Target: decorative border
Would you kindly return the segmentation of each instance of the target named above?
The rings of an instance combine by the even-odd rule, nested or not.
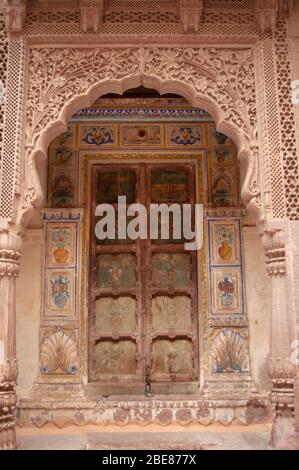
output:
[[[82,267],[79,263],[81,250],[81,225],[83,218],[83,209],[73,209],[44,209],[43,213],[45,244],[45,255],[46,263],[44,273],[43,308],[41,323],[41,335],[40,352],[43,363],[39,380],[43,382],[51,381],[63,376],[67,381],[78,376],[79,342],[73,338],[73,331],[77,331],[79,322],[78,311],[80,299],[80,271]],[[59,262],[54,263],[49,261],[52,257],[52,242],[49,238],[49,234],[55,230],[64,232],[55,240],[57,244],[59,253],[55,253]],[[64,363],[66,372],[55,373],[53,362],[55,357],[57,362]],[[76,371],[69,366],[69,361],[73,361],[76,356]],[[57,307],[53,306],[53,294],[59,296],[55,301]],[[54,275],[58,279],[54,287],[52,280]],[[72,263],[67,262],[69,254],[71,259]],[[67,238],[64,231],[69,231]],[[70,335],[65,332],[70,331]]]
[[[212,117],[204,109],[181,109],[171,108],[167,109],[151,108],[132,108],[128,109],[118,108],[85,108],[80,110],[73,115],[70,122],[95,120],[95,119],[111,121],[118,120],[139,122],[144,120],[148,122],[172,121],[211,121]]]
[[[241,217],[233,217],[226,215],[224,210],[222,214],[220,212],[218,218],[208,216],[207,227],[207,231],[209,243],[208,250],[209,294],[209,338],[210,372],[212,377],[220,373],[228,376],[237,374],[246,375],[250,374],[249,343],[248,322],[246,313],[243,272],[243,250],[241,230]],[[221,289],[225,296],[225,306],[222,308],[216,305],[215,296],[216,292],[215,287],[215,277],[218,272],[236,273],[235,274],[235,282],[229,276],[221,285]],[[222,244],[218,247],[215,238],[216,232],[215,227],[224,227],[224,232],[218,235],[228,243]],[[222,354],[225,348],[230,348],[230,356],[235,358],[227,362]],[[228,227],[235,227],[232,240],[226,232]],[[223,250],[215,260],[215,249]],[[237,305],[233,305],[233,295],[237,294]],[[222,336],[220,340],[216,338],[220,332]],[[215,360],[218,365],[215,369]],[[221,260],[221,254],[224,259]]]

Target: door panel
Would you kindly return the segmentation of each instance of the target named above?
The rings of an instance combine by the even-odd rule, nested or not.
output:
[[[179,238],[161,239],[162,218],[158,224],[159,240],[150,240],[150,218],[148,210],[148,240],[117,239],[100,241],[95,238],[95,225],[99,219],[94,217],[96,204],[109,203],[116,206],[118,196],[127,196],[127,205],[138,201],[149,208],[150,204],[179,205],[195,202],[195,169],[193,164],[168,164],[139,163],[141,164],[95,165],[92,174],[94,198],[91,217],[91,230],[90,323],[90,380],[101,384],[101,393],[139,393],[144,391],[146,382],[151,384],[153,391],[165,393],[188,393],[197,389],[198,369],[197,253],[185,251],[183,233]],[[172,234],[172,222],[170,228]]]

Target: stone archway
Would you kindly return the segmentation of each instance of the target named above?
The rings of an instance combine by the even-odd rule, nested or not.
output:
[[[238,49],[208,48],[165,48],[99,48],[86,49],[50,48],[32,49],[29,58],[29,74],[26,115],[24,161],[15,161],[15,167],[24,171],[24,183],[20,184],[22,171],[15,171],[13,194],[17,194],[16,187],[21,188],[20,198],[13,198],[13,222],[2,231],[0,241],[3,292],[9,292],[10,298],[14,300],[14,277],[18,274],[20,251],[20,243],[16,235],[29,221],[34,209],[42,206],[43,194],[36,167],[38,159],[46,158],[48,144],[56,136],[66,130],[68,119],[77,109],[91,105],[96,98],[108,92],[122,93],[128,89],[141,85],[155,89],[161,93],[176,93],[188,99],[193,106],[205,108],[213,117],[219,130],[232,138],[237,145],[239,158],[246,160],[246,175],[242,191],[243,203],[253,211],[257,222],[264,223],[263,204],[260,193],[256,103],[253,53],[251,48]],[[271,274],[284,274],[285,242],[280,235],[281,229],[279,225],[263,233],[264,243],[269,261]],[[7,367],[12,406],[15,402],[13,389],[16,376],[14,357],[15,327],[12,320],[6,348]],[[286,372],[275,365],[281,350],[285,359],[288,337],[280,335],[285,348],[281,348],[279,343],[273,354],[274,362],[272,375],[275,381],[283,375],[283,380],[293,379],[293,371]],[[277,303],[273,323],[277,316],[280,322],[286,310],[284,295]],[[276,276],[274,292],[286,291],[284,278]],[[14,302],[8,302],[4,314],[4,318],[14,318]],[[13,446],[14,437],[0,434],[3,442]],[[290,386],[285,394],[291,406],[293,402],[292,391]],[[10,414],[7,421],[13,429],[13,421]],[[279,403],[279,396],[274,396],[274,403]],[[277,300],[274,294],[273,303]]]
[[[214,119],[218,130],[230,136],[237,145],[239,158],[246,160],[246,175],[241,194],[245,206],[255,212],[257,221],[263,216],[258,178],[258,150],[252,49],[237,50],[206,48],[189,49],[179,48],[145,48],[106,49],[36,49],[32,51],[29,66],[29,87],[28,92],[25,159],[25,178],[26,184],[23,191],[22,206],[19,211],[18,222],[25,226],[32,209],[41,206],[43,198],[35,163],[40,158],[46,158],[48,144],[56,136],[66,129],[68,120],[77,109],[91,105],[96,98],[108,92],[121,93],[127,90],[141,85],[155,89],[160,93],[176,93],[186,98],[193,106],[206,109]]]

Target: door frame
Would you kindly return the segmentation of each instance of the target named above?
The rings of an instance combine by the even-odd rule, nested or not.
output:
[[[195,167],[195,191],[196,203],[200,202],[205,205],[207,201],[207,185],[204,168],[207,164],[207,152],[201,149],[197,153],[183,154],[168,151],[156,153],[148,151],[140,153],[136,152],[126,153],[114,151],[113,153],[94,151],[80,151],[80,164],[79,199],[81,207],[86,209],[86,214],[83,226],[82,239],[82,278],[80,301],[82,328],[81,345],[83,354],[81,368],[84,378],[84,382],[92,392],[101,395],[99,384],[90,380],[89,364],[90,355],[89,327],[89,309],[87,299],[89,299],[89,267],[90,245],[90,216],[92,207],[91,182],[92,166],[100,164],[114,164],[118,162],[122,164],[147,163],[161,163],[188,164],[193,163]],[[197,276],[198,346],[197,350],[198,358],[198,370],[199,374],[198,385],[198,393],[203,384],[204,376],[204,366],[207,362],[207,350],[206,345],[207,329],[208,298],[206,255],[207,246],[204,232],[204,240],[203,249],[197,252]],[[184,395],[183,389],[179,387],[176,394]]]

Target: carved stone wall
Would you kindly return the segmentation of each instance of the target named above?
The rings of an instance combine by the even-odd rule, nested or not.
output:
[[[5,95],[6,83],[7,60],[8,46],[8,40],[7,35],[4,24],[4,19],[2,15],[0,15],[0,157],[2,153],[2,138],[4,115]]]
[[[279,102],[279,109],[281,136],[281,149],[283,164],[283,169],[285,193],[286,215],[290,220],[299,220],[299,170],[298,157],[296,145],[296,129],[294,111],[290,96],[291,94],[291,83],[292,79],[290,59],[289,42],[287,31],[287,23],[280,20],[275,36],[276,66]],[[281,192],[281,185],[276,184],[272,191],[276,193]]]
[[[110,44],[119,44],[132,39],[149,43],[153,40],[162,44],[171,37],[171,42],[185,44],[185,58],[180,57],[179,62],[180,73],[177,77],[175,68],[171,71],[169,65],[165,66],[167,61],[174,60],[175,54],[178,58],[179,48],[171,57],[165,53],[163,59],[158,59],[152,72],[150,72],[153,62],[150,56],[155,56],[156,51],[134,50],[128,49],[126,63],[130,64],[130,75],[123,70],[121,76],[115,73],[115,68],[111,70],[117,79],[122,81],[121,88],[125,87],[125,81],[129,76],[146,74],[153,74],[152,85],[157,75],[161,75],[160,80],[170,80],[174,79],[182,85],[184,73],[188,75],[187,84],[195,89],[202,96],[208,94],[215,102],[223,96],[227,103],[227,108],[220,118],[219,125],[230,116],[229,121],[234,121],[237,126],[244,129],[244,117],[247,121],[245,134],[250,138],[246,145],[255,147],[248,150],[254,155],[249,166],[250,175],[247,179],[248,186],[244,190],[244,197],[246,204],[252,198],[255,206],[259,208],[259,204],[255,199],[256,194],[260,192],[258,186],[263,185],[262,204],[277,217],[283,217],[287,211],[291,219],[295,217],[294,208],[296,197],[292,187],[292,171],[287,169],[295,166],[291,163],[294,159],[294,140],[290,133],[283,135],[281,131],[281,125],[288,119],[289,125],[292,125],[292,111],[287,110],[289,106],[287,88],[289,84],[290,75],[286,37],[286,20],[280,21],[276,34],[276,43],[268,32],[259,37],[251,7],[251,2],[238,3],[238,9],[233,12],[234,2],[211,2],[206,4],[199,33],[182,34],[180,23],[175,9],[167,2],[162,3],[161,10],[166,16],[157,23],[157,31],[151,31],[152,19],[155,9],[150,6],[152,2],[147,2],[143,13],[139,5],[133,2],[129,2],[124,13],[123,2],[110,2],[100,33],[82,33],[80,26],[78,4],[65,2],[59,7],[49,11],[43,6],[38,4],[30,8],[25,24],[24,35],[31,42],[59,43],[67,38],[75,44],[81,41],[84,36],[85,43],[99,41],[103,43],[108,40]],[[248,43],[257,44],[255,57],[248,61],[247,74],[243,68],[245,64],[244,60],[236,57],[231,57],[224,60],[225,50],[218,66],[213,60],[214,67],[207,63],[215,53],[219,54],[220,48],[210,51],[210,56],[201,71],[198,67],[203,58],[198,57],[198,64],[194,58],[198,50],[188,48],[188,42],[198,42],[213,43],[222,42]],[[25,193],[24,212],[34,204],[40,204],[41,197],[38,179],[33,171],[27,178],[27,189]],[[218,92],[213,86],[214,91],[196,88],[194,80],[190,76],[190,71],[195,76],[205,75],[208,69],[214,76],[218,76],[217,81]],[[255,115],[255,100],[254,91],[256,83],[260,84],[257,94],[259,129],[264,131],[259,135],[261,167],[261,183],[257,181],[257,166],[254,162],[257,156],[257,126],[251,121]],[[34,118],[41,118],[42,125],[46,124],[44,118],[48,114],[49,123],[56,118],[53,108],[60,109],[58,101],[52,103],[52,112],[48,104],[44,103],[43,108],[36,112]],[[85,65],[94,67],[97,60],[106,61],[105,57],[100,58],[101,52],[90,48],[85,50]],[[239,71],[238,81],[242,80],[242,76],[247,78],[247,83],[244,82],[243,90],[239,90],[231,65],[227,74],[229,61],[233,60],[235,68],[239,59],[244,62]],[[84,60],[78,56],[80,67],[75,71],[77,79],[77,94],[84,93],[94,85],[91,78],[84,90],[79,85],[79,76],[84,66]],[[39,54],[44,57],[50,54],[50,49],[32,50],[30,65],[33,71],[35,61],[40,62]],[[242,101],[246,103],[246,110],[242,109],[241,127],[234,117],[235,109]],[[9,216],[13,213],[12,204],[12,199],[7,196],[3,206],[3,214]],[[54,61],[55,73],[63,75],[63,69],[59,65],[60,60],[64,60],[62,50]],[[61,82],[54,85],[57,92],[59,88],[64,89],[64,101],[69,102],[76,98],[70,96]],[[289,207],[285,207],[284,199],[280,197],[280,188],[286,186],[288,192]],[[32,138],[38,129],[28,128],[27,149],[33,144]],[[29,93],[29,108],[31,113],[36,103],[31,103],[32,99],[43,100],[42,95],[33,97],[32,89]],[[283,164],[290,174],[287,178],[288,182],[284,183]],[[284,79],[277,83],[277,70],[284,70],[282,75]],[[169,31],[164,28],[163,24],[168,25],[175,24],[176,30]],[[72,54],[65,50],[65,57],[70,63]],[[226,80],[226,92],[220,91],[220,81],[225,89],[225,85],[222,79]],[[284,164],[282,160],[280,150],[283,145],[285,156]],[[104,71],[100,80],[109,79],[109,75]],[[113,53],[113,61],[117,62],[117,54],[117,48]],[[254,85],[248,88],[249,80],[254,80]],[[14,189],[18,193],[18,177]],[[126,26],[134,28],[135,33],[131,32]],[[218,122],[216,114],[219,114],[215,107],[214,116]],[[142,25],[142,30],[138,31],[137,24]],[[228,93],[228,86],[232,88],[232,94]],[[44,70],[43,76],[52,70]],[[280,114],[280,122],[275,121]],[[255,73],[252,67],[254,61],[255,67]],[[40,76],[38,80],[47,80]],[[107,72],[108,63],[104,65]],[[31,156],[28,160],[29,167],[31,160]],[[148,18],[143,15],[148,12]],[[52,55],[57,55],[54,49]],[[275,43],[279,45],[275,50]],[[281,111],[276,113],[280,106]],[[73,74],[70,70],[69,77]],[[251,102],[246,102],[247,97]],[[84,72],[81,78],[84,80]],[[36,147],[41,149],[40,144]],[[189,93],[186,88],[185,93]]]
[[[0,216],[4,219],[13,219],[16,215],[15,211],[21,191],[20,184],[21,176],[21,172],[24,172],[24,165],[22,161],[24,136],[23,126],[24,122],[25,101],[24,99],[26,83],[26,42],[21,38],[10,38],[8,45],[7,72],[7,79],[5,99],[5,115],[3,131],[2,168],[2,173],[0,179],[1,192],[0,197]]]
[[[27,187],[24,194],[21,218],[33,207],[41,204],[43,196],[35,169],[34,159],[42,152],[45,156],[49,139],[66,129],[67,119],[77,108],[91,104],[98,95],[107,91],[119,91],[142,84],[148,87],[154,87],[162,93],[174,91],[188,98],[195,105],[203,107],[215,117],[219,130],[233,137],[243,158],[248,159],[248,172],[242,192],[244,202],[257,210],[261,208],[260,202],[257,198],[259,194],[258,173],[258,152],[256,136],[256,113],[253,56],[251,49],[236,50],[224,48],[168,48],[60,49],[31,49],[29,64],[29,82],[27,108],[26,157],[26,179]]]
[[[165,1],[160,12],[142,11],[128,6],[135,2],[127,1],[129,14],[125,16],[118,1],[109,2],[111,9],[106,12],[106,19],[99,33],[81,32],[78,2],[66,2],[63,9],[46,10],[36,1],[30,10],[21,37],[10,37],[7,67],[7,91],[0,203],[2,224],[10,220],[26,226],[35,209],[43,206],[43,194],[35,162],[46,157],[47,147],[52,138],[66,130],[68,118],[79,108],[90,105],[99,95],[109,92],[120,92],[141,85],[158,89],[159,93],[173,92],[183,95],[196,107],[203,107],[213,115],[219,130],[234,138],[239,151],[239,157],[248,163],[242,194],[244,202],[248,207],[254,209],[266,251],[273,292],[278,287],[284,291],[283,300],[272,297],[273,325],[276,336],[287,310],[287,287],[283,277],[286,269],[285,256],[284,227],[272,228],[272,218],[298,220],[298,154],[296,150],[294,111],[290,99],[291,72],[287,35],[288,20],[280,20],[274,34],[268,32],[258,33],[251,6],[252,2],[245,0],[238,3],[238,9],[233,11],[236,1],[209,1],[202,16],[199,34],[183,33],[178,13],[171,6],[172,2]],[[271,373],[277,385],[284,372],[275,366]],[[274,404],[279,404],[278,395],[274,389]],[[137,42],[141,47],[125,46]],[[66,43],[72,45],[66,48],[57,47]],[[275,300],[281,300],[277,308]],[[46,47],[34,47],[38,44]]]

